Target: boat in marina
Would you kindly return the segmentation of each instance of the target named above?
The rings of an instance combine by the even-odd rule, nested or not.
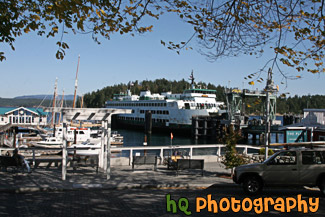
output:
[[[94,155],[98,155],[101,147],[101,139],[99,138],[95,139],[91,139],[86,141],[79,144],[73,144],[68,152],[69,155],[75,154],[78,155],[89,156]],[[115,132],[113,132],[110,140],[111,146],[111,147],[115,147],[123,145],[123,136]],[[70,150],[74,148],[78,149],[80,150]],[[112,153],[116,153],[116,151],[111,151]]]
[[[81,143],[79,144],[75,144],[69,147],[71,148],[68,152],[69,155],[74,155],[72,154],[81,155],[90,156],[94,155],[98,155],[101,147],[101,139],[92,139],[94,140],[89,140]],[[70,150],[74,148],[76,148],[76,150]]]
[[[68,145],[72,143],[72,142],[76,142],[76,144],[80,144],[84,145],[84,143],[90,143],[92,144],[88,144],[91,146],[95,144],[100,143],[101,134],[101,130],[86,128],[68,127],[67,130],[67,134],[66,138],[67,138]],[[50,136],[46,137],[43,141],[35,142],[30,143],[35,147],[50,148],[61,148],[63,144],[63,128],[59,126],[56,130],[55,136]],[[113,131],[112,130],[110,142],[111,140],[111,145],[123,145],[123,136],[121,136],[117,131]]]
[[[180,94],[174,94],[170,92],[164,92],[160,94],[153,94],[148,90],[144,90],[140,92],[140,95],[132,95],[129,89],[126,94],[115,94],[113,99],[105,102],[105,108],[132,109],[132,114],[119,114],[114,117],[114,121],[116,121],[118,127],[123,126],[130,126],[134,128],[145,126],[146,113],[151,113],[152,127],[154,129],[158,129],[190,131],[191,129],[193,116],[216,116],[225,111],[220,109],[225,103],[216,100],[216,90],[197,88],[195,85],[193,71],[190,78],[191,82],[191,88],[186,90]]]
[[[62,148],[63,142],[64,141],[60,138],[56,137],[49,137],[47,138],[43,141],[35,142],[31,142],[30,144],[35,147],[46,148]]]

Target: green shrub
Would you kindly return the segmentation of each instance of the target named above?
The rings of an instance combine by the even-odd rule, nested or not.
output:
[[[261,148],[259,151],[259,155],[265,155],[265,148]],[[270,156],[274,154],[274,151],[272,149],[268,149],[268,156]]]

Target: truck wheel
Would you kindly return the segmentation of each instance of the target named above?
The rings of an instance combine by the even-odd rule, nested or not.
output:
[[[325,177],[321,178],[319,185],[320,190],[324,197],[325,195]]]
[[[245,179],[243,183],[243,188],[246,194],[253,195],[255,195],[261,192],[263,188],[262,182],[260,178],[256,176],[250,176],[246,178]]]

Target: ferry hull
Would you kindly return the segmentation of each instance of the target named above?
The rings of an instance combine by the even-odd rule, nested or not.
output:
[[[170,133],[170,132],[189,135],[191,132],[191,125],[175,124],[169,124],[169,126],[166,126],[165,123],[154,123],[153,121],[152,126],[152,132],[155,133],[166,132]],[[121,120],[113,117],[113,127],[116,128],[125,129],[140,130],[144,131],[145,129],[145,122],[135,121],[125,120]]]

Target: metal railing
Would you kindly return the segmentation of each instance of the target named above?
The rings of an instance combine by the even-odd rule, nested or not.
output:
[[[142,152],[153,150],[159,152],[160,159],[164,159],[164,153],[170,156],[174,150],[188,150],[187,155],[191,160],[193,156],[200,155],[209,155],[206,153],[200,153],[196,150],[203,149],[210,149],[210,154],[220,157],[222,156],[224,152],[223,150],[227,146],[223,144],[212,144],[206,145],[184,145],[176,146],[178,145],[168,146],[142,146],[120,147],[111,147],[111,152],[120,152],[124,151],[128,152],[129,162],[133,162],[133,157],[136,152]],[[62,151],[63,148],[43,148],[32,147],[28,148],[19,148],[20,151],[27,151],[31,152],[32,158],[30,158],[35,165],[36,158],[36,152],[47,151]],[[244,154],[257,153],[259,149],[264,147],[260,147],[248,145],[236,145],[237,150],[241,153]],[[100,147],[88,148],[82,148],[68,147],[67,150],[69,152],[78,150],[97,149],[101,149]],[[13,151],[15,148],[0,147],[0,156],[2,153],[2,151]],[[115,156],[120,158],[122,156]],[[211,153],[212,149],[212,154]]]
[[[132,162],[134,154],[135,151],[156,150],[158,149],[160,158],[163,159],[164,155],[164,153],[172,153],[170,152],[176,149],[180,150],[189,149],[188,155],[190,160],[191,159],[193,158],[191,157],[196,155],[194,153],[196,149],[208,149],[215,148],[215,155],[219,157],[222,156],[222,149],[226,147],[226,145],[222,144],[212,144],[208,145],[204,144],[206,145],[183,145],[177,146],[173,145],[172,147],[170,146],[145,146],[125,147],[112,147],[111,150],[112,152],[121,151],[128,151],[129,153],[130,162]],[[237,150],[238,149],[243,149],[242,153],[245,154],[249,154],[249,149],[253,149],[253,152],[259,152],[257,151],[264,147],[260,147],[248,145],[236,145]]]

